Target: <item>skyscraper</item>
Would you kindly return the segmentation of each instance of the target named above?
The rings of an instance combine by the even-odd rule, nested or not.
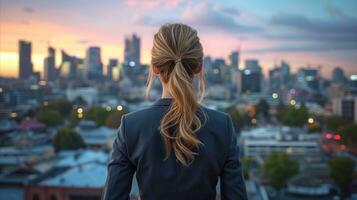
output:
[[[140,66],[140,38],[135,34],[134,34],[130,37],[125,38],[124,58],[124,64],[132,67],[136,66]]]
[[[99,47],[89,47],[87,50],[85,59],[84,64],[86,68],[87,72],[87,78],[90,79],[101,79],[103,75],[103,65],[102,65],[100,49]]]
[[[113,74],[113,69],[118,66],[118,60],[116,59],[111,59],[110,58],[109,63],[107,67],[107,74],[109,79],[112,80],[113,80],[113,76],[112,72]]]
[[[246,60],[245,63],[245,69],[239,73],[238,80],[238,91],[242,93],[250,92],[251,93],[261,93],[262,77],[261,67],[259,65],[259,61],[254,59],[250,59],[252,60]]]
[[[233,51],[230,55],[229,57],[230,61],[230,65],[231,65],[238,68],[239,66],[239,52],[237,51]]]
[[[47,81],[51,81],[55,80],[56,75],[55,60],[55,49],[51,47],[49,47],[48,50],[48,57],[45,58],[44,63],[44,79]]]
[[[22,40],[20,40],[19,43],[19,78],[22,79],[26,79],[33,75],[33,65],[31,59],[31,42]]]
[[[340,83],[341,84],[346,82],[346,79],[344,71],[341,67],[337,67],[333,69],[332,76],[332,81],[336,83]]]
[[[62,57],[61,64],[59,69],[59,73],[60,77],[64,78],[68,78],[73,79],[77,78],[78,64],[80,63],[80,59],[77,58],[68,54],[64,51],[62,49],[61,54]]]

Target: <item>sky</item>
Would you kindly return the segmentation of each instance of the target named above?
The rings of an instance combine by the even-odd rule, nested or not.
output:
[[[141,37],[141,58],[143,62],[149,64],[153,35],[163,23],[185,23],[193,27],[197,30],[204,49],[204,53],[214,58],[222,58],[227,59],[230,52],[240,50],[240,65],[244,66],[244,59],[258,59],[265,73],[283,60],[290,64],[294,73],[299,67],[313,66],[321,66],[321,74],[326,77],[330,77],[331,70],[337,66],[343,67],[347,74],[357,74],[357,1],[353,0],[257,0],[230,0],[208,1],[168,0],[148,0],[144,1],[136,0],[61,0],[0,0],[0,76],[18,77],[18,42],[21,38],[32,42],[32,60],[35,71],[43,71],[43,60],[46,56],[49,44],[56,49],[56,66],[60,64],[60,53],[61,49],[72,55],[84,57],[86,49],[90,46],[101,46],[102,62],[107,65],[109,58],[118,58],[121,63],[123,60],[124,38],[134,32]]]

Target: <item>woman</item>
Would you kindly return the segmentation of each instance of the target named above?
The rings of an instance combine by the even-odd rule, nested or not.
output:
[[[112,154],[108,167],[108,176],[104,192],[103,199],[128,200],[133,176],[135,172],[142,200],[208,200],[216,198],[216,186],[220,178],[220,187],[221,199],[237,200],[242,199],[247,199],[242,175],[236,136],[230,117],[223,113],[208,109],[200,105],[196,99],[193,77],[199,75],[200,101],[204,94],[204,83],[202,66],[203,50],[195,29],[183,24],[168,24],[161,27],[154,37],[152,52],[152,65],[149,76],[147,94],[150,88],[153,76],[157,75],[161,81],[163,90],[161,99],[157,100],[153,105],[146,109],[123,115],[117,137],[114,142]]]

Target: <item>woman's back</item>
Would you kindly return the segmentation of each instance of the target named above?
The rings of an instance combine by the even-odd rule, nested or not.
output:
[[[108,176],[103,199],[128,199],[133,175],[136,171],[141,199],[145,200],[178,199],[215,199],[215,189],[219,177],[222,199],[246,199],[245,187],[242,177],[237,141],[230,117],[222,113],[204,108],[198,103],[203,101],[204,93],[203,49],[196,30],[184,24],[168,24],[162,26],[154,36],[151,65],[148,78],[147,89],[148,94],[154,75],[159,78],[162,85],[162,99],[159,100],[150,108],[125,115],[122,119],[118,134],[113,145],[113,151],[108,169]],[[199,78],[198,87],[195,86],[194,78],[197,74]],[[195,88],[199,89],[198,96]]]
[[[235,133],[229,116],[223,113],[202,107],[204,114],[198,112],[203,124],[197,133],[197,137],[203,144],[198,150],[198,154],[193,162],[188,166],[182,166],[172,154],[166,159],[166,153],[162,138],[159,132],[160,121],[172,102],[172,99],[159,99],[149,108],[131,113],[124,116],[114,146],[112,159],[110,160],[109,169],[113,171],[112,176],[108,177],[108,183],[116,183],[106,188],[104,199],[126,199],[131,187],[131,177],[135,171],[141,198],[145,200],[176,199],[194,200],[203,199],[215,199],[216,193],[216,187],[219,177],[221,186],[222,199],[245,199],[246,195],[244,183],[242,178],[238,147]]]

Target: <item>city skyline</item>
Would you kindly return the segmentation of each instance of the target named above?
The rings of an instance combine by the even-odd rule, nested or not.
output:
[[[153,1],[141,3],[137,1],[109,1],[104,4],[99,4],[95,1],[89,2],[76,1],[63,4],[50,1],[44,4],[37,1],[1,1],[0,25],[6,29],[0,29],[0,76],[18,77],[18,40],[23,39],[32,41],[32,59],[34,71],[43,71],[43,63],[49,45],[56,49],[56,68],[60,60],[60,49],[64,49],[69,54],[84,58],[86,49],[91,46],[100,46],[104,66],[108,64],[110,58],[117,58],[120,62],[124,62],[124,38],[134,32],[141,38],[142,44],[141,59],[144,64],[150,63],[150,52],[153,35],[160,25],[167,22],[177,22],[188,23],[197,29],[203,44],[205,54],[215,58],[221,57],[227,60],[230,53],[240,49],[240,66],[247,59],[258,59],[266,76],[268,70],[283,59],[290,64],[294,73],[300,67],[323,65],[322,75],[329,77],[334,67],[341,66],[346,70],[346,75],[356,73],[357,69],[354,59],[357,52],[357,17],[353,11],[357,8],[357,3],[350,1],[345,1],[343,5],[333,1],[316,1],[306,4],[295,1],[284,2],[280,1],[269,2],[269,5],[256,0],[254,3],[226,1],[218,3],[209,1],[196,3],[176,0],[177,1]]]

